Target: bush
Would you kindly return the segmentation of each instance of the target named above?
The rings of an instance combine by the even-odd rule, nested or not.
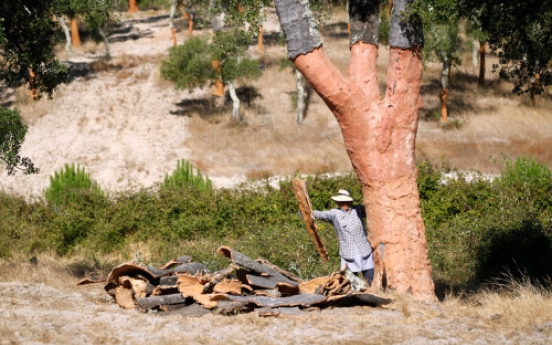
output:
[[[74,163],[70,165],[66,163],[64,169],[55,172],[54,176],[50,176],[50,186],[45,191],[45,198],[52,206],[57,207],[71,203],[78,202],[84,195],[87,191],[91,191],[96,194],[103,195],[102,191],[98,184],[90,179],[90,175],[86,173],[84,167],[81,168],[78,164],[75,170],[75,165]]]
[[[30,201],[0,193],[0,257],[9,257],[15,252],[33,255],[42,251],[54,250],[63,255],[79,254],[95,260],[99,257],[111,257],[115,254],[122,260],[132,260],[138,244],[150,252],[142,254],[150,263],[162,263],[178,255],[189,254],[197,261],[206,263],[212,270],[226,267],[227,261],[215,252],[220,245],[227,245],[254,258],[261,257],[304,278],[326,275],[339,267],[338,242],[333,226],[319,222],[320,234],[330,254],[330,263],[325,263],[319,258],[316,249],[297,212],[298,206],[290,179],[284,179],[276,189],[266,180],[249,181],[236,189],[211,190],[200,192],[197,186],[184,183],[175,186],[116,195],[109,200],[89,189],[79,194],[79,201],[65,204],[62,210],[54,209],[42,200]],[[469,181],[460,174],[459,178],[442,182],[442,169],[426,164],[420,165],[418,182],[431,262],[435,281],[464,286],[482,283],[507,272],[540,280],[552,271],[552,193],[548,192],[552,186],[548,171],[520,158],[521,164],[506,163],[502,176],[492,181],[480,177]],[[356,200],[362,203],[362,194],[357,177],[352,173],[342,176],[311,176],[307,178],[309,194],[315,210],[336,207],[329,197],[339,189],[349,189]],[[180,170],[193,169],[181,161]]]
[[[177,166],[171,175],[166,174],[162,188],[175,189],[182,189],[188,187],[194,187],[203,192],[209,192],[213,189],[211,180],[207,176],[203,177],[199,169],[195,169],[186,159],[182,159],[177,162]]]

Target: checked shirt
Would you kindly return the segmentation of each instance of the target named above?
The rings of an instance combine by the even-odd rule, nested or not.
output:
[[[348,212],[338,208],[325,211],[314,211],[314,218],[332,223],[336,230],[339,240],[339,252],[341,257],[346,260],[354,260],[356,249],[357,247],[363,258],[371,254],[372,250],[369,242],[367,238],[367,234],[364,226],[363,219],[367,216],[364,207],[360,205],[356,205],[351,207],[350,211]]]

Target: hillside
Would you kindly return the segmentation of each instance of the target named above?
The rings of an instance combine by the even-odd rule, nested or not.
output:
[[[176,90],[169,82],[159,79],[159,66],[172,44],[168,27],[168,15],[163,12],[142,12],[132,15],[124,13],[118,28],[129,33],[112,35],[110,47],[113,58],[109,62],[103,59],[103,46],[88,42],[73,55],[68,55],[59,47],[60,58],[70,64],[72,75],[70,83],[60,86],[52,100],[31,101],[26,89],[15,90],[0,88],[0,103],[18,108],[30,128],[21,153],[31,158],[40,169],[40,174],[28,176],[19,173],[15,176],[0,175],[0,188],[6,192],[27,195],[40,195],[49,184],[48,177],[68,163],[79,163],[105,189],[113,192],[153,187],[175,168],[178,159],[185,158],[191,161],[212,179],[217,187],[229,187],[247,178],[261,178],[299,173],[322,173],[348,171],[350,166],[336,122],[319,97],[312,94],[305,124],[296,125],[294,104],[295,78],[290,69],[280,69],[280,62],[286,55],[284,46],[278,43],[280,32],[275,13],[268,11],[269,18],[265,25],[265,50],[258,54],[254,45],[249,49],[265,68],[262,78],[237,87],[249,98],[242,102],[247,125],[231,125],[229,104],[217,109],[209,87],[190,93],[186,90]],[[468,61],[453,70],[449,100],[450,124],[444,127],[437,121],[439,65],[429,62],[424,77],[424,101],[417,141],[417,157],[438,163],[443,160],[460,169],[476,169],[485,173],[497,173],[501,167],[490,159],[520,155],[534,156],[552,168],[552,154],[548,147],[552,140],[552,126],[547,109],[552,103],[548,95],[540,97],[536,107],[530,107],[527,99],[509,95],[509,85],[499,82],[490,69],[495,57],[487,58],[487,87],[476,88],[476,68]],[[322,30],[326,52],[345,74],[348,61],[348,47],[345,11],[338,12]],[[387,51],[384,46],[380,50],[380,86],[384,88]],[[188,38],[185,20],[177,19],[179,42]],[[208,29],[194,31],[193,36],[210,33]]]

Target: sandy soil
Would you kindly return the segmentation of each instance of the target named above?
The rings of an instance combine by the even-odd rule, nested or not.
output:
[[[0,282],[0,344],[210,344],[329,344],[502,344],[550,344],[552,332],[552,324],[546,323],[528,331],[497,328],[493,326],[495,315],[486,319],[449,317],[439,304],[426,304],[413,301],[395,303],[389,307],[373,308],[366,307],[338,308],[311,312],[308,317],[260,317],[254,313],[235,316],[206,315],[199,317],[186,317],[179,315],[148,314],[120,309],[104,291],[102,285],[58,288],[41,283]]]

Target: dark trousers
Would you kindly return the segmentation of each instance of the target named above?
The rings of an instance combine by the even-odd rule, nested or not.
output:
[[[374,277],[374,269],[368,269],[370,270],[366,270],[362,271],[363,276],[369,284],[370,285],[372,284]]]

